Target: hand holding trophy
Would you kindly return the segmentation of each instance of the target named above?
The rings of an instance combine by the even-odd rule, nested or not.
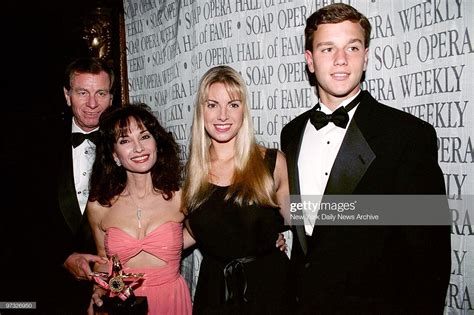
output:
[[[133,292],[133,287],[141,283],[145,275],[142,273],[124,273],[121,263],[118,257],[115,254],[112,258],[112,267],[110,273],[102,272],[93,272],[92,276],[95,282],[101,287],[107,291],[107,294],[102,297],[103,305],[99,307],[95,305],[94,308],[96,312],[106,313],[115,315],[126,314],[147,314],[147,310],[148,310],[146,297],[136,297]]]

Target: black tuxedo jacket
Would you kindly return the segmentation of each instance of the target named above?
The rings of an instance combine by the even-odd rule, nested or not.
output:
[[[73,252],[96,253],[87,217],[80,212],[74,186],[72,166],[72,150],[70,142],[71,119],[63,119],[56,114],[15,113],[4,117],[4,123],[0,124],[0,135],[3,145],[0,151],[0,171],[5,188],[0,191],[3,202],[0,220],[1,245],[0,266],[2,273],[2,285],[0,289],[0,296],[3,301],[37,302],[36,314],[84,314],[91,297],[91,283],[74,279],[63,267],[64,260]]]
[[[448,224],[441,226],[316,226],[312,237],[305,237],[304,226],[293,226],[295,237],[292,254],[299,305],[302,313],[350,314],[355,313],[373,314],[402,313],[442,313],[450,272],[450,229]],[[411,115],[379,103],[367,91],[362,91],[361,101],[349,126],[331,172],[324,195],[383,195],[402,194],[445,195],[445,189],[443,177],[437,161],[437,147],[435,130],[431,125]],[[291,195],[299,195],[298,158],[302,137],[311,109],[294,119],[283,128],[281,136],[281,148],[286,155]],[[439,206],[449,215],[448,205],[445,199]]]
[[[84,314],[90,302],[92,291],[92,284],[88,281],[77,281],[62,265],[72,252],[96,254],[96,249],[86,212],[82,214],[80,210],[75,188],[74,180],[71,138],[71,119],[65,119],[57,122],[55,136],[49,141],[53,141],[47,158],[51,160],[49,163],[43,162],[43,165],[48,165],[48,171],[45,170],[45,176],[49,177],[46,191],[47,197],[47,205],[46,210],[49,217],[47,224],[49,249],[47,260],[48,264],[45,268],[50,271],[51,277],[50,282],[54,283],[57,287],[54,294],[44,297],[47,313],[54,313],[52,310],[58,313],[76,314]]]

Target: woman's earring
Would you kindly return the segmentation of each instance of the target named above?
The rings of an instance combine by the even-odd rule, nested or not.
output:
[[[117,166],[120,167],[121,165],[121,163],[119,159],[118,158],[114,158],[114,160]]]

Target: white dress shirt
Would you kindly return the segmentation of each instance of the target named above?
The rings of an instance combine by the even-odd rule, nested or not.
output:
[[[347,129],[336,126],[331,122],[317,131],[308,119],[304,132],[298,159],[298,167],[300,188],[300,192],[303,202],[306,201],[319,204],[323,195],[335,160],[341,145]],[[306,235],[312,235],[317,212],[303,211]],[[322,111],[327,114],[331,114],[333,111],[319,101]],[[339,107],[348,105],[358,94],[343,101]],[[357,108],[357,106],[349,112],[349,121],[348,126]]]
[[[89,192],[89,181],[93,163],[95,158],[95,144],[87,138],[84,142],[75,148],[72,147],[74,180],[76,191],[77,198],[80,206],[81,213],[84,213],[86,205],[88,200]],[[85,132],[77,126],[73,118],[72,123],[72,132],[87,133],[91,133],[89,132]]]

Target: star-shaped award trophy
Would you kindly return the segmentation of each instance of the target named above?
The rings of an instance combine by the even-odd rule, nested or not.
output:
[[[133,286],[137,285],[143,280],[145,275],[142,273],[124,273],[121,263],[117,256],[115,254],[112,258],[112,267],[110,273],[102,272],[93,272],[92,276],[95,282],[101,287],[106,290],[108,294],[101,297],[103,304],[101,307],[94,306],[96,312],[100,313],[104,312],[108,314],[120,315],[121,314],[147,314],[148,307],[146,297],[135,296],[133,292]]]

